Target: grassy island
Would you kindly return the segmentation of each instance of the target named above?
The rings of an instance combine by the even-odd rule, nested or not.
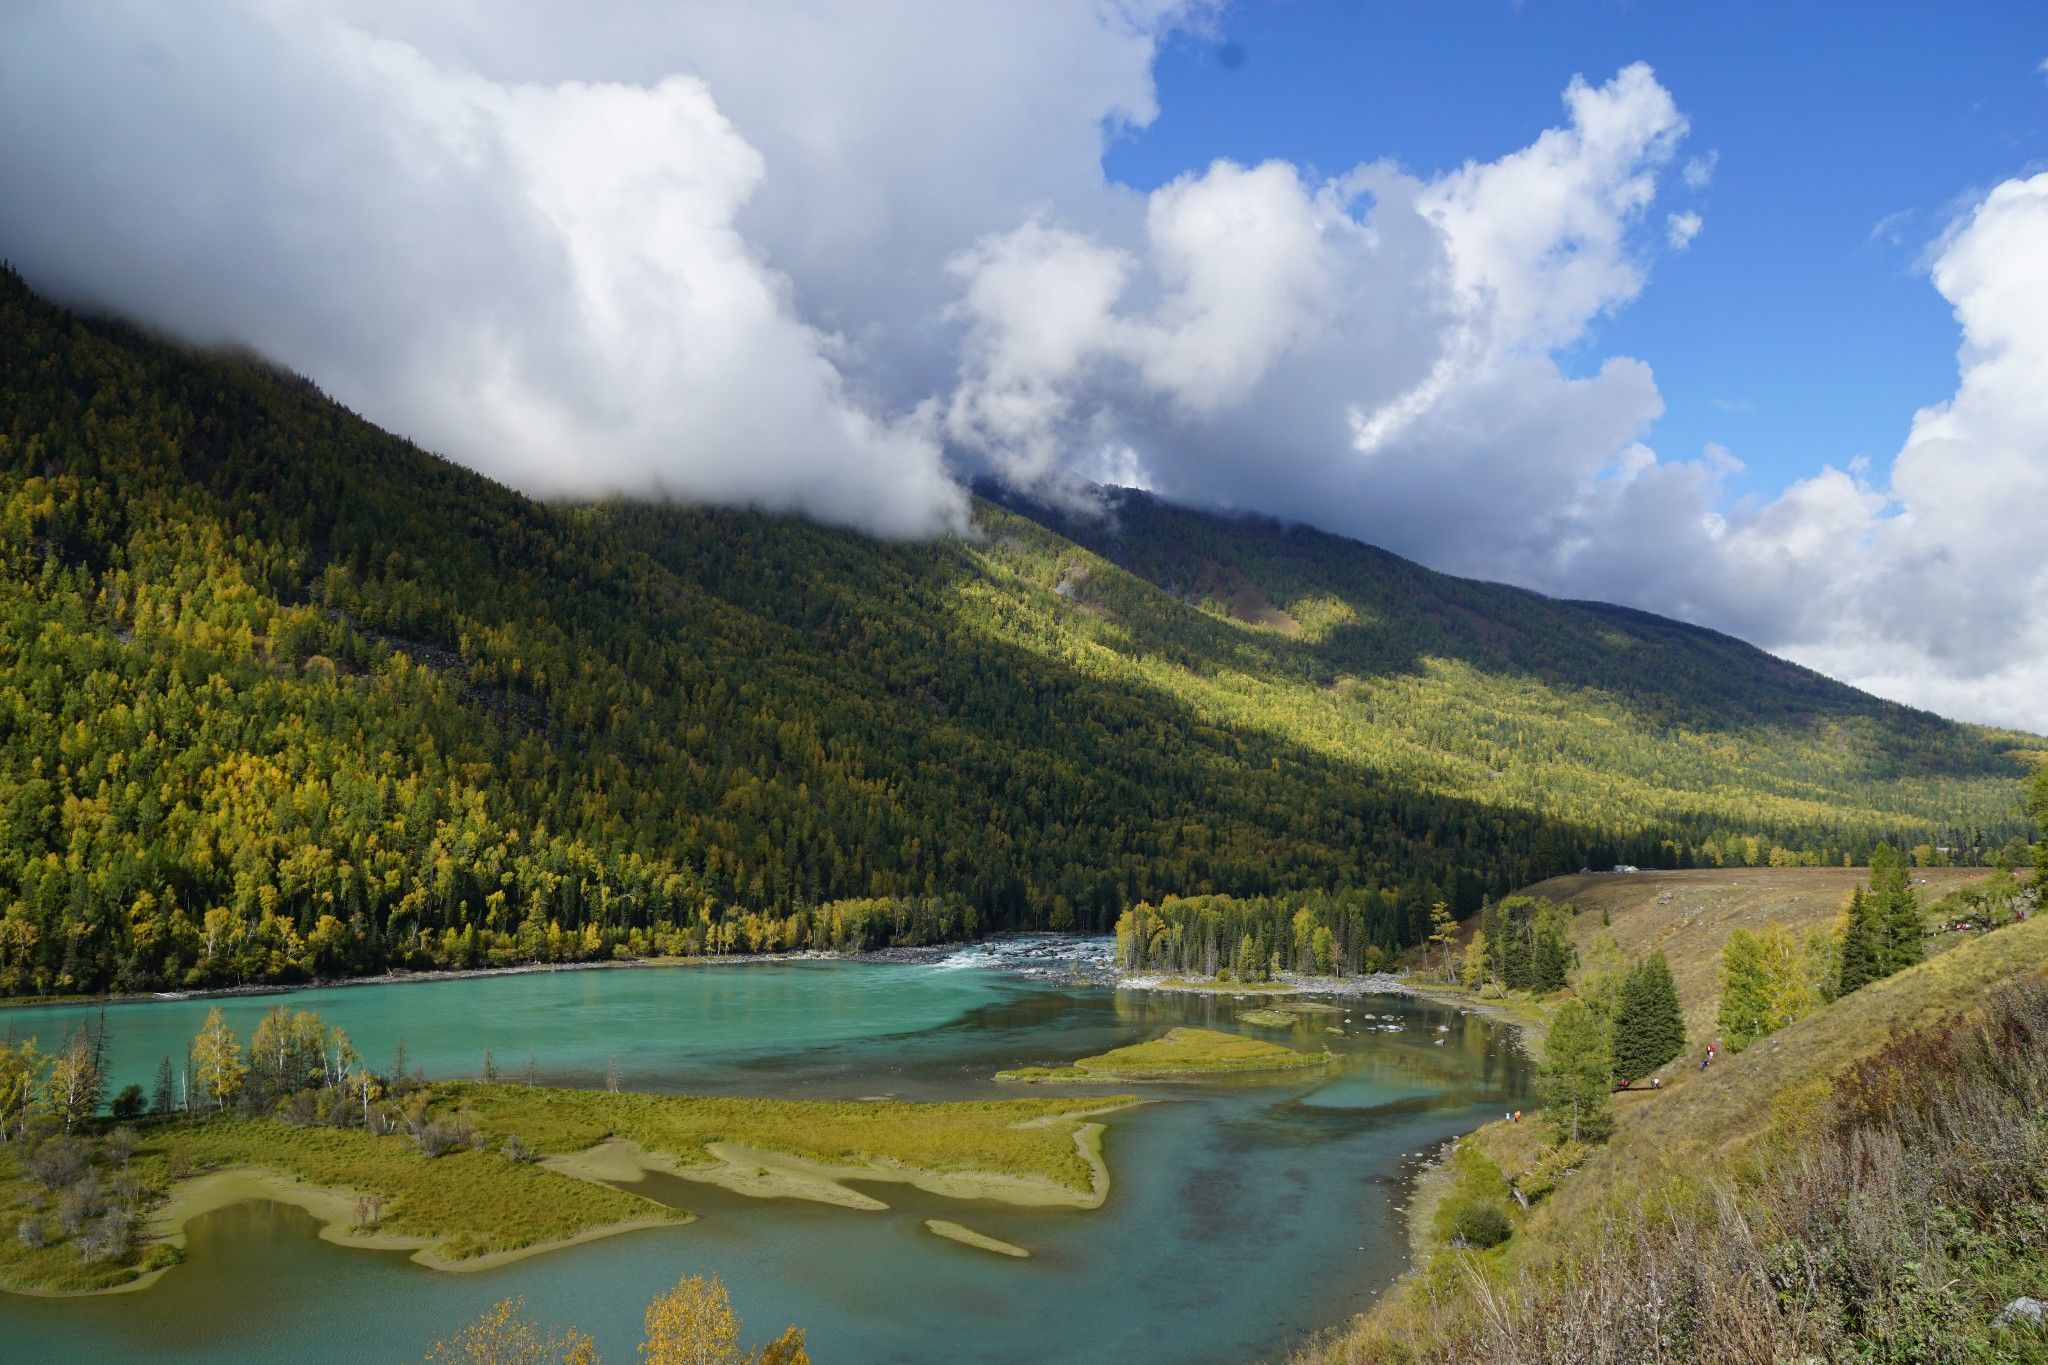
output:
[[[1290,1071],[1325,1066],[1333,1059],[1329,1052],[1303,1053],[1272,1042],[1203,1028],[1177,1027],[1159,1038],[1114,1049],[1060,1068],[1031,1067],[1000,1071],[995,1079],[1027,1082],[1102,1081],[1120,1082],[1195,1079],[1214,1076]]]
[[[1100,1205],[1109,1188],[1095,1115],[1135,1102],[1128,1097],[941,1103],[755,1100],[580,1091],[518,1085],[442,1082],[419,1086],[401,1118],[386,1129],[293,1121],[274,1114],[177,1115],[104,1137],[52,1134],[26,1160],[0,1145],[0,1289],[40,1294],[79,1294],[139,1288],[177,1263],[189,1220],[242,1199],[270,1199],[304,1208],[321,1221],[323,1238],[342,1245],[410,1250],[421,1265],[467,1271],[629,1230],[687,1222],[690,1215],[630,1188],[655,1169],[765,1197],[807,1198],[854,1208],[887,1207],[846,1181],[905,1182],[950,1197],[1087,1208]],[[63,1233],[64,1208],[81,1202],[87,1189],[94,1199],[134,1210],[134,1233],[113,1251]]]
[[[711,1098],[450,1083],[435,1087],[439,1100],[500,1141],[515,1136],[559,1171],[588,1178],[633,1179],[622,1162],[721,1185],[749,1194],[810,1198],[852,1206],[883,1207],[879,1202],[843,1186],[847,1180],[908,1183],[950,1197],[994,1199],[1012,1203],[1096,1207],[1106,1194],[1108,1178],[1099,1156],[1100,1125],[1089,1118],[1136,1102],[1130,1097],[925,1103]]]

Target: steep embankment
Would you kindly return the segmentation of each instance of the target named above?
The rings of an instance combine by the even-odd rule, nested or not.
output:
[[[1361,932],[1385,948],[1416,941],[1436,898],[1464,910],[1512,886],[1586,863],[1662,863],[1784,846],[1837,862],[1883,838],[1913,843],[1958,820],[1992,843],[2006,834],[2025,740],[1883,703],[1714,633],[1643,615],[1450,578],[1338,537],[1122,498],[1110,519],[1076,525],[1040,508],[976,503],[979,538],[891,545],[786,517],[644,505],[572,507],[536,503],[419,450],[249,357],[196,354],[62,312],[0,273],[0,994],[201,986],[373,971],[958,936],[987,927],[1106,928],[1126,905],[1175,893],[1360,889],[1377,894]]]
[[[1587,1151],[1560,1155],[1538,1118],[1491,1124],[1464,1139],[1443,1177],[1424,1263],[1366,1316],[1298,1357],[1308,1362],[1765,1358],[1799,1344],[1859,1342],[1879,1359],[2018,1359],[2010,1332],[1994,1325],[1997,1309],[2029,1275],[2048,1276],[2048,1187],[2037,1187],[2048,1131],[2034,1090],[2048,1083],[2034,1035],[2006,1017],[2005,992],[2022,989],[2021,1019],[2048,1011],[2048,915],[1961,941],[1914,967],[1866,986],[1702,1071],[1681,1058],[1664,1089],[1616,1095],[1612,1139]],[[1605,894],[1614,933],[1652,947],[1674,915],[1651,884]],[[1490,1251],[1457,1246],[1450,1210],[1483,1203],[1506,1213],[1506,1242]],[[1772,900],[1753,878],[1719,889],[1762,919],[1817,916],[1820,906]],[[1983,1172],[2010,1164],[2025,1174],[1984,1202]],[[1747,1344],[1728,1344],[1731,1303],[1753,1318]],[[1919,1191],[1896,1190],[1884,1171],[1918,1171]],[[1920,1356],[1925,1332],[1956,1345],[1953,1353]],[[1918,1284],[1908,1256],[1921,1256],[1942,1282]],[[1857,1230],[1855,1246],[1828,1246],[1829,1227]],[[1794,895],[1828,898],[1835,889],[1807,878]],[[1986,1030],[1970,1025],[1988,1009],[2000,1022]]]

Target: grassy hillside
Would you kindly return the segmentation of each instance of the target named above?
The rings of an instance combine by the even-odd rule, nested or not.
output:
[[[1718,963],[1728,934],[1739,927],[1754,931],[1770,924],[1784,925],[1800,940],[1816,930],[1832,930],[1852,890],[1869,884],[1869,868],[1720,868],[1614,874],[1575,874],[1544,880],[1521,893],[1551,899],[1575,908],[1569,931],[1582,959],[1603,933],[1612,937],[1626,962],[1662,951],[1671,966],[1690,1038],[1705,1040],[1712,1034],[1719,990]],[[1914,868],[1911,873],[1924,905],[1989,874],[1982,868]],[[1933,939],[1931,950],[1954,945],[1944,939]]]
[[[1858,1359],[1896,1361],[2048,1360],[2048,1335],[1997,1326],[1999,1306],[2048,1275],[2048,1106],[2048,915],[1955,946],[1833,1003],[1702,1073],[1688,1066],[1661,1091],[1616,1096],[1616,1131],[1606,1144],[1559,1158],[1538,1122],[1496,1122],[1467,1137],[1438,1185],[1440,1215],[1479,1202],[1506,1212],[1511,1236],[1487,1251],[1436,1240],[1422,1267],[1363,1318],[1302,1352],[1296,1365],[1414,1361]]]
[[[1957,725],[1871,699],[1719,636],[1655,618],[1451,579],[1337,537],[1124,500],[1110,522],[1073,524],[1040,509],[978,503],[979,538],[907,546],[742,511],[536,504],[373,428],[298,381],[244,357],[192,354],[52,307],[0,275],[0,994],[151,988],[530,960],[873,943],[1019,926],[1106,928],[1125,906],[1171,894],[1333,892],[1345,952],[1416,941],[1437,898],[1469,910],[1483,895],[1587,864],[1840,860],[1885,839],[1989,847],[2015,832],[2020,753],[2044,742]]]

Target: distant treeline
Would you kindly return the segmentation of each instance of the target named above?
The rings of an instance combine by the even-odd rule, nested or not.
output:
[[[1281,972],[1343,976],[1369,973],[1385,968],[1402,949],[1425,941],[1431,931],[1431,909],[1448,914],[1448,904],[1439,897],[1361,891],[1258,897],[1209,896],[1165,898],[1159,905],[1139,904],[1120,916],[1116,925],[1116,962],[1125,971],[1257,981]],[[1540,897],[1514,896],[1484,903],[1478,947],[1493,978],[1510,988],[1547,992],[1562,988],[1575,962],[1567,931],[1572,909]]]
[[[1209,977],[1226,974],[1236,980],[1263,980],[1280,970],[1327,975],[1355,975],[1379,970],[1402,946],[1420,941],[1429,926],[1427,904],[1376,891],[1344,891],[1273,897],[1167,897],[1157,906],[1141,903],[1120,916],[1115,926],[1117,966],[1126,971]]]

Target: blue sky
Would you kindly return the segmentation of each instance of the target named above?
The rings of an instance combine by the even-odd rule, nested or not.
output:
[[[1145,190],[1225,156],[1247,162],[1282,157],[1332,175],[1384,155],[1423,175],[1508,153],[1557,120],[1559,92],[1574,73],[1599,82],[1632,61],[1648,61],[1690,121],[1687,155],[1714,155],[1713,179],[1701,193],[1667,188],[1666,203],[1699,211],[1705,226],[1688,250],[1659,259],[1643,295],[1591,330],[1573,360],[1628,353],[1651,363],[1667,407],[1648,439],[1667,459],[1695,456],[1708,441],[1724,444],[1748,469],[1730,488],[1770,493],[1826,464],[1866,457],[1884,467],[1901,447],[1914,411],[1955,391],[1957,338],[1948,305],[1927,282],[1923,252],[1955,215],[1997,182],[2048,162],[2048,5],[2037,3],[1872,4],[1620,3],[1615,0],[1463,0],[1397,5],[1321,0],[1248,0],[1224,11],[1213,37],[1177,34],[1158,57],[1159,118],[1113,144],[1104,166],[1111,177]]]

